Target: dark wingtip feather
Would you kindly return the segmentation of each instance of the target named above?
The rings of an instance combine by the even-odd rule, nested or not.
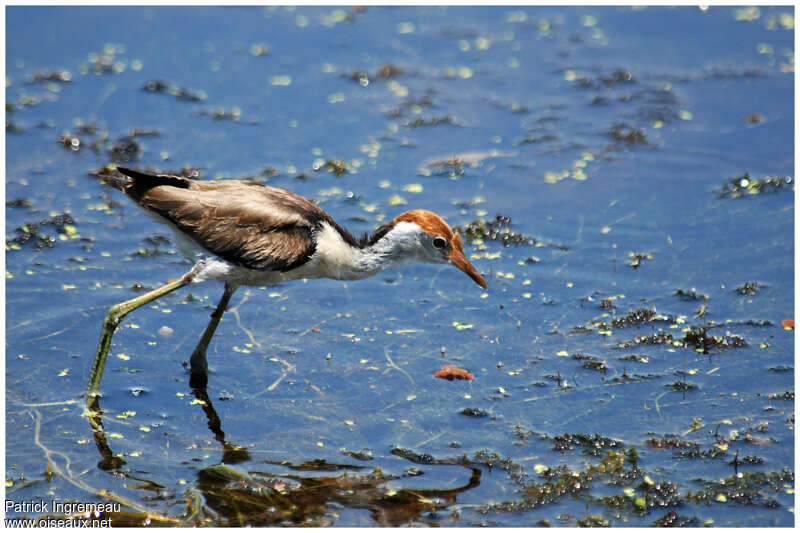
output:
[[[105,183],[119,190],[124,191],[132,185],[132,181],[126,172],[122,172],[127,169],[117,167],[117,171],[104,172],[99,175],[100,179]]]
[[[128,177],[128,185],[136,188],[147,189],[161,185],[165,185],[183,188],[189,188],[191,183],[190,179],[185,177],[162,174],[153,174],[125,167],[117,167],[118,172]]]
[[[125,167],[119,167],[118,165],[117,170],[118,172],[135,180],[140,179],[151,179],[156,177],[156,175],[146,173],[133,169]]]

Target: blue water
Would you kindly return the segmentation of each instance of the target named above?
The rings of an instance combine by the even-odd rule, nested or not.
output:
[[[6,208],[6,492],[13,501],[110,501],[99,490],[125,501],[122,510],[200,525],[239,524],[204,478],[223,464],[255,486],[285,482],[287,498],[309,514],[283,521],[264,503],[250,524],[421,525],[574,526],[593,514],[613,525],[651,525],[672,511],[688,525],[783,526],[793,525],[794,403],[793,333],[779,325],[794,314],[794,189],[724,199],[718,192],[732,177],[794,177],[793,8],[518,8],[440,7],[296,8],[10,7],[7,12],[6,200],[27,199],[30,205]],[[134,283],[150,288],[191,268],[176,251],[169,232],[89,174],[112,160],[108,149],[133,129],[158,131],[135,139],[141,150],[126,166],[177,172],[183,167],[199,168],[205,178],[249,178],[307,195],[354,233],[367,232],[406,209],[427,208],[461,227],[479,218],[511,217],[511,229],[543,244],[504,247],[492,240],[466,246],[467,255],[490,283],[486,294],[452,266],[410,265],[358,282],[316,280],[238,291],[209,349],[210,376],[206,397],[193,392],[183,367],[222,291],[215,283],[186,288],[130,315],[116,333],[101,388],[104,432],[93,433],[82,400],[104,314],[112,304],[135,296]],[[779,472],[784,480],[761,486],[751,500],[726,497],[637,509],[634,497],[619,509],[602,497],[642,493],[643,478],[674,483],[681,497],[738,472]],[[585,472],[610,452],[636,448],[641,472],[622,483],[597,475],[588,488],[526,507],[545,467]],[[710,336],[740,335],[748,345],[704,354],[672,344],[618,349],[617,344],[662,330],[681,339],[684,327],[713,325]],[[20,226],[69,213],[71,230],[43,224],[39,233],[54,236],[53,247],[35,248],[36,239],[11,248]],[[564,433],[602,436],[620,443],[591,456],[580,447],[556,451],[553,438]],[[344,480],[345,464],[352,479],[386,476],[372,485],[307,495],[299,487],[313,478]],[[647,308],[673,320],[608,330],[592,325]],[[693,458],[647,445],[650,438],[680,438],[706,454]],[[442,364],[457,364],[476,375],[471,383],[433,379]],[[143,89],[153,79],[201,96],[197,102]],[[37,72],[69,71],[71,82],[32,81]],[[479,451],[509,460],[521,470],[487,466]],[[463,162],[452,176],[426,164],[455,158]],[[62,132],[81,137],[81,150],[71,151],[57,141]],[[339,177],[325,170],[325,161],[342,159],[349,170]],[[320,460],[340,466],[329,471],[290,468]],[[685,302],[673,293],[694,288],[709,298]],[[605,361],[605,373],[587,368],[578,353]],[[762,288],[744,296],[736,288],[756,280]],[[629,266],[632,253],[650,254],[637,269]],[[384,64],[399,69],[387,80],[377,74]],[[214,119],[214,111],[238,113],[238,120]],[[762,462],[732,465],[737,453]],[[483,409],[485,417],[466,417],[462,408]],[[109,72],[94,73],[96,61],[108,61]],[[613,296],[614,316],[598,304]],[[342,453],[370,450],[365,461]],[[93,124],[95,133],[80,133],[79,124]],[[414,489],[413,504],[397,499]]]

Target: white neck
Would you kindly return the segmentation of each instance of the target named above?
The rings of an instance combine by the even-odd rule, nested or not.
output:
[[[344,280],[360,279],[372,276],[392,266],[426,261],[420,243],[421,228],[416,224],[408,222],[400,222],[372,245],[362,249],[348,244],[334,228],[324,222],[316,237],[317,248],[313,258],[323,272],[321,276]]]

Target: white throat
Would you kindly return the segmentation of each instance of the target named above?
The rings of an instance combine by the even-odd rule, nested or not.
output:
[[[327,223],[323,223],[316,235],[316,251],[308,265],[313,264],[314,270],[320,269],[320,276],[343,280],[361,279],[374,275],[391,266],[427,261],[420,241],[422,230],[417,224],[409,222],[400,222],[374,244],[363,249],[348,244],[336,230]],[[307,277],[318,277],[311,275]]]

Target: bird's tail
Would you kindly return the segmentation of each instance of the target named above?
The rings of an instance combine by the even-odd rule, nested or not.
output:
[[[102,175],[102,179],[110,185],[124,192],[129,195],[136,197],[140,196],[150,189],[154,187],[165,185],[182,188],[189,188],[192,183],[190,179],[184,177],[161,174],[153,174],[124,167],[117,167],[115,172]]]
[[[189,188],[191,183],[191,179],[179,176],[163,174],[154,174],[140,171],[124,167],[117,167],[118,172],[122,173],[129,178],[129,182],[139,188],[149,188],[162,185],[167,185],[182,188]]]

